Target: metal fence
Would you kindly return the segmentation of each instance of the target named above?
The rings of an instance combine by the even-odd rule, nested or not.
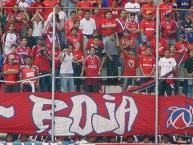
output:
[[[1,86],[5,87],[1,90],[6,93],[21,92],[52,92],[52,125],[51,140],[54,141],[54,115],[55,111],[54,106],[56,92],[77,92],[116,93],[130,89],[137,94],[148,94],[155,95],[155,132],[155,143],[159,143],[159,124],[158,120],[159,112],[159,101],[160,97],[175,96],[184,95],[191,98],[193,94],[192,89],[193,84],[192,76],[193,72],[192,67],[193,50],[192,49],[193,35],[191,19],[192,19],[192,11],[184,10],[155,8],[157,9],[144,9],[140,10],[132,9],[118,9],[108,10],[96,8],[91,9],[69,8],[60,8],[56,6],[52,13],[46,16],[45,13],[31,10],[20,13],[15,10],[13,14],[7,15],[2,12],[7,8],[2,9],[1,19],[2,33],[1,58],[5,60],[2,64],[2,73]],[[139,88],[142,84],[146,87]],[[63,11],[68,12],[66,16]],[[152,81],[151,85],[147,84]]]

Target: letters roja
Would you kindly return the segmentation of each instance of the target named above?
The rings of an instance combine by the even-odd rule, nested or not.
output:
[[[114,97],[110,95],[103,95],[103,99],[104,105],[97,104],[91,97],[84,94],[80,95],[77,95],[70,98],[73,106],[69,116],[54,116],[55,122],[55,135],[60,136],[58,135],[63,135],[67,136],[71,135],[75,135],[75,134],[83,136],[88,135],[91,133],[95,132],[96,134],[107,133],[124,134],[124,132],[128,132],[132,130],[132,126],[134,123],[138,113],[138,110],[135,102],[133,98],[128,96],[123,95],[121,102],[116,108],[117,105]],[[52,110],[43,110],[43,105],[52,105],[52,100],[38,97],[30,94],[30,99],[34,103],[32,111],[32,116],[34,123],[38,129],[36,132],[41,133],[46,131],[51,134],[50,126],[43,123],[44,120],[51,120],[51,116]],[[62,100],[55,100],[55,112],[67,109],[69,105]],[[108,112],[108,116],[103,116],[98,112],[98,108],[105,106],[104,110]],[[83,127],[79,126],[81,121],[83,113],[86,119]],[[85,103],[86,111],[83,112],[82,104]],[[129,116],[129,119],[126,119],[126,116]]]

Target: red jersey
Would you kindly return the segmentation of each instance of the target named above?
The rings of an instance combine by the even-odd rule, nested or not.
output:
[[[24,64],[24,63],[21,58],[19,54],[11,52],[12,53],[10,53],[6,55],[4,60],[4,64],[8,64],[8,60],[10,56],[12,56],[16,59],[14,59],[14,63],[20,65]]]
[[[171,22],[163,21],[161,22],[160,26],[160,30],[162,34],[162,37],[169,40],[176,40],[176,33],[173,33],[171,34],[167,32],[173,31],[177,32],[178,27],[176,21],[174,20],[169,21]]]
[[[24,62],[25,58],[30,55],[31,55],[31,48],[27,47],[23,48],[25,47],[19,46],[18,46],[16,51],[20,56],[23,62]]]
[[[48,0],[44,0],[43,3],[46,8],[45,11],[44,15],[45,13],[45,16],[46,20],[48,16],[53,10],[54,5],[58,3],[56,2],[59,0],[52,0],[51,2]]]
[[[145,51],[147,47],[147,44],[141,44],[137,47],[136,52],[139,57],[142,55],[145,55]]]
[[[113,7],[111,8],[110,8],[112,12],[112,18],[115,19],[119,17],[120,16],[120,12],[119,7]]]
[[[136,75],[136,71],[138,67],[138,61],[137,57],[128,55],[126,52],[123,52],[122,56],[124,57],[122,57],[124,61],[124,76],[135,76]]]
[[[101,34],[104,36],[109,36],[111,33],[116,31],[116,27],[114,28],[102,28]],[[103,25],[116,24],[117,25],[116,21],[113,19],[107,19],[105,18],[101,20],[101,27]]]
[[[41,71],[50,72],[51,70],[51,63],[49,57],[51,57],[51,55],[48,50],[45,50],[47,54],[48,55],[43,54],[42,51],[42,46],[37,45],[32,48],[32,52],[31,54],[34,58],[34,65],[38,66],[40,73]]]
[[[60,61],[61,60],[57,59],[62,51],[59,49],[55,49],[55,69],[58,70],[60,69]],[[50,52],[51,56],[53,56],[52,51],[53,50],[48,51]]]
[[[50,48],[48,49],[52,49],[53,39],[56,41],[54,42],[58,42],[56,43],[60,44],[59,38],[56,34],[54,38],[53,38],[53,34],[52,33],[48,33],[45,35],[45,39],[46,45]]]
[[[84,55],[82,50],[75,50],[75,49],[72,51],[73,55],[78,59],[76,60],[81,60]]]
[[[83,47],[83,43],[82,45],[83,39],[82,38],[78,36],[74,37],[72,36],[68,36],[70,37],[67,37],[66,43],[69,44],[73,45],[74,47],[76,43],[76,42],[80,42],[81,46],[81,50]]]
[[[93,7],[91,6],[93,5],[89,2],[85,2],[81,1],[77,3],[77,7],[80,8],[80,7],[85,8]]]
[[[147,37],[147,40],[150,41],[154,40],[156,31],[156,21],[154,20],[148,20],[144,18],[141,22],[140,25],[140,29],[143,29],[144,31],[144,35],[148,36]]]
[[[146,55],[141,55],[139,63],[142,67],[143,73],[146,74],[151,74],[152,71],[154,66],[155,66],[156,62],[155,56],[153,55],[148,56]]]
[[[7,22],[5,25],[5,32],[7,32],[10,24],[13,24],[15,28],[15,32],[18,33],[22,32],[21,31],[21,26],[22,28],[21,22],[13,21],[15,22]]]
[[[174,58],[176,62],[178,62],[180,58],[181,55],[178,53],[174,53],[176,54],[170,54],[170,57]]]
[[[8,75],[4,75],[4,80],[7,81],[12,81],[16,82],[14,83],[5,82],[5,85],[18,85],[18,83],[16,83],[18,80],[18,74],[6,74]],[[16,64],[11,65],[7,64],[4,64],[3,67],[3,72],[8,71],[10,69],[18,70],[19,71],[20,70],[20,66]]]
[[[94,39],[93,38],[89,38],[86,45],[86,49],[88,49],[94,45],[93,43]],[[102,40],[99,40],[99,46],[103,47],[104,45]]]
[[[30,66],[22,66],[20,70],[20,76],[21,80],[26,80],[32,78],[33,78],[39,75],[39,71],[37,66],[33,65],[32,66],[28,67]],[[37,80],[35,79],[34,79],[29,80],[34,83],[35,85]],[[29,82],[23,82],[23,84],[31,85],[30,84]]]
[[[8,7],[6,10],[7,15],[10,15],[12,12],[12,7],[17,4],[17,1],[15,0],[10,0],[9,2],[5,3],[4,7]]]
[[[74,20],[70,19],[68,19],[65,23],[64,27],[66,32],[66,37],[70,36],[71,30],[73,28],[74,24]]]
[[[189,42],[188,41],[180,42],[180,41],[176,43],[175,46],[177,52],[178,50],[178,53],[183,53],[187,48],[188,50]]]
[[[158,6],[160,10],[160,15],[161,21],[165,21],[165,13],[167,12],[171,13],[171,16],[173,16],[173,10],[172,12],[173,4],[171,3],[168,4],[162,3]]]
[[[157,7],[153,4],[144,4],[143,3],[141,12],[144,16],[145,15],[147,10],[151,10],[152,12],[152,16],[155,17],[156,15],[156,9]]]
[[[46,9],[44,4],[42,3],[35,3],[37,2],[33,3],[32,2],[30,10],[32,14],[36,14],[35,13],[38,8],[38,10],[41,16],[45,18],[46,20],[45,15],[45,11]]]
[[[139,30],[139,23],[135,22],[128,21],[130,22],[126,23],[126,29],[130,29],[134,28],[138,30]],[[135,33],[131,32],[129,34],[131,35],[129,35],[131,39],[139,39],[139,33]]]
[[[101,19],[104,19],[104,15],[101,13],[97,15],[97,14],[92,15],[91,18],[93,18],[95,21],[96,27],[96,31],[97,29],[100,35],[101,31]]]
[[[136,45],[134,40],[129,37],[128,38],[122,37],[120,40],[120,46],[122,47],[126,47],[126,46],[130,47],[134,48],[135,46]],[[130,46],[128,46],[128,45],[129,45]]]
[[[166,49],[168,49],[168,45],[165,39],[160,39],[158,44],[159,48],[159,56],[163,56]],[[153,51],[154,56],[156,53],[156,40],[153,40],[153,42],[152,40],[150,44]]]
[[[101,64],[100,63],[100,59],[96,54],[93,58],[91,55],[88,55],[85,59],[83,65],[85,65],[85,72],[86,76],[98,76],[99,68]]]
[[[127,18],[123,19],[122,18],[118,18],[114,20],[117,22],[117,26],[116,31],[118,33],[123,33],[123,32],[126,28],[126,26],[129,21]]]

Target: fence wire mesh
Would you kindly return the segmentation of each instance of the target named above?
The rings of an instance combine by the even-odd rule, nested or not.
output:
[[[0,10],[0,30],[1,42],[0,67],[1,74],[0,85],[2,92],[6,93],[23,92],[83,92],[108,93],[118,93],[127,90],[137,94],[146,94],[158,96],[158,101],[164,97],[183,95],[193,99],[193,50],[192,45],[193,41],[192,6],[187,2],[188,9],[183,9],[186,7],[180,7],[180,2],[170,2],[166,0],[158,6],[154,5],[151,0],[149,0],[147,4],[133,1],[127,3],[121,2],[122,6],[117,1],[113,1],[112,6],[107,8],[101,7],[105,3],[100,1],[82,2],[78,2],[77,6],[71,1],[63,2],[64,8],[55,2],[50,3],[46,1],[30,4],[21,1],[18,3],[11,1],[6,3]],[[154,142],[169,143],[192,143],[192,138],[191,134],[178,135],[178,130],[176,133],[172,131],[165,134],[160,134],[158,129],[158,135],[146,134],[141,135],[137,134],[116,136],[109,135],[96,137],[90,136],[76,137],[78,136],[55,136],[54,140],[49,136],[28,136],[32,134],[7,134],[6,142],[19,141],[39,141],[43,142],[56,141],[85,141],[91,143],[109,142],[140,143],[150,143]],[[156,81],[156,66],[158,66],[158,92],[155,91]],[[156,18],[156,11],[159,8],[160,19]],[[158,126],[165,120],[159,119]],[[171,125],[180,128],[181,124],[178,126],[170,122]],[[156,42],[156,38],[158,38],[158,49]],[[55,66],[53,75],[53,60]],[[159,25],[159,30],[156,29],[156,25]],[[55,13],[52,11],[55,5]],[[52,83],[56,85],[52,89]],[[53,76],[56,82],[52,81]],[[163,112],[159,112],[158,117]],[[155,120],[155,114],[152,114]],[[155,124],[149,124],[150,127]],[[158,52],[156,56],[156,48]],[[155,61],[158,57],[158,62]]]

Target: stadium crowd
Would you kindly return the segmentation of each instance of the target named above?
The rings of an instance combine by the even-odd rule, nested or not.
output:
[[[106,69],[106,76],[110,77],[105,81],[105,85],[121,85],[123,90],[127,89],[129,85],[134,86],[144,83],[154,79],[156,66],[156,35],[159,35],[159,78],[165,78],[159,85],[159,95],[171,95],[173,90],[175,95],[179,94],[179,87],[183,86],[183,93],[189,97],[193,97],[193,84],[192,79],[184,80],[170,79],[184,77],[192,78],[193,74],[193,46],[192,48],[193,39],[192,10],[193,6],[191,0],[178,0],[174,1],[168,0],[164,0],[158,5],[154,5],[153,0],[140,1],[130,0],[129,2],[126,0],[84,0],[80,1],[76,0],[63,1],[55,0],[10,0],[1,2],[0,16],[1,56],[1,80],[4,79],[4,92],[34,91],[51,92],[51,77],[50,77],[52,66],[52,45],[55,40],[55,53],[56,91],[69,92],[77,91],[94,92],[99,92],[104,81],[100,79],[90,77],[105,76],[102,70]],[[159,25],[159,34],[156,34],[156,7],[160,8],[159,12],[160,16]],[[125,76],[120,80],[118,80],[118,68],[121,67],[121,76]],[[155,88],[148,88],[147,92],[152,93]],[[140,81],[136,81],[135,75],[141,76]],[[57,34],[53,36],[53,26]],[[55,15],[53,18],[53,7],[55,7]],[[86,77],[84,80],[80,78],[72,78],[75,77]],[[45,77],[35,78],[41,74]],[[55,17],[55,23],[51,20]],[[184,9],[179,11],[176,9]]]
[[[59,136],[55,137],[55,142],[61,143],[64,144],[81,144],[100,143],[141,143],[148,144],[155,143],[155,137],[151,135],[147,135],[137,136],[133,135],[135,136],[125,136],[127,137],[119,136],[112,136],[106,137],[102,136],[96,137],[98,136],[88,137],[77,137]],[[22,134],[18,135],[8,134],[6,136],[1,142],[14,143],[19,143],[28,142],[39,143],[43,142],[44,143],[52,143],[51,141],[51,137],[45,136],[30,136]],[[181,135],[175,136],[164,134],[165,135],[160,135],[158,136],[158,140],[160,144],[191,144],[192,142],[192,137],[190,136],[179,136]]]
[[[55,0],[10,0],[1,2],[0,15],[0,35],[1,39],[0,70],[2,83],[0,85],[4,87],[4,92],[29,92],[34,91],[47,92],[51,92],[51,79],[52,59],[55,55],[56,89],[54,90],[64,92],[82,91],[89,92],[99,92],[104,82],[100,79],[91,77],[105,76],[102,72],[106,69],[106,74],[113,78],[107,78],[105,85],[121,85],[123,90],[127,89],[129,85],[134,86],[147,82],[154,79],[156,66],[156,35],[159,35],[159,77],[166,78],[159,85],[159,95],[171,95],[173,90],[175,95],[179,94],[179,87],[183,85],[183,93],[187,96],[193,98],[193,80],[176,80],[171,78],[193,77],[193,48],[191,44],[193,43],[193,22],[192,15],[193,3],[189,0],[178,0],[174,1],[168,0],[164,0],[158,5],[154,5],[153,0],[146,0],[142,1],[138,0],[81,0],[67,0],[63,1]],[[154,143],[154,137],[150,136],[130,136],[128,137],[100,137],[78,138],[56,137],[56,141],[96,143],[96,142],[115,143],[125,142],[126,143]],[[31,141],[50,142],[50,137],[29,137],[25,135],[18,136],[8,134],[5,141],[10,142],[22,142]],[[166,135],[162,135],[159,139],[159,143],[192,143],[191,137],[183,136],[173,137]],[[156,34],[156,8],[160,7],[159,34]],[[118,68],[121,67],[121,76],[126,76],[118,81]],[[53,21],[53,14],[52,10],[55,5],[55,27]],[[52,53],[52,48],[53,40],[55,43],[55,54]],[[150,93],[154,92],[154,88],[150,87],[146,92]],[[139,81],[136,81],[135,75],[142,76]],[[56,31],[56,36],[53,35],[53,26]],[[72,78],[75,77],[86,77],[84,80],[80,78]],[[44,75],[44,77],[38,78],[33,77]],[[185,9],[179,11],[176,9]]]

